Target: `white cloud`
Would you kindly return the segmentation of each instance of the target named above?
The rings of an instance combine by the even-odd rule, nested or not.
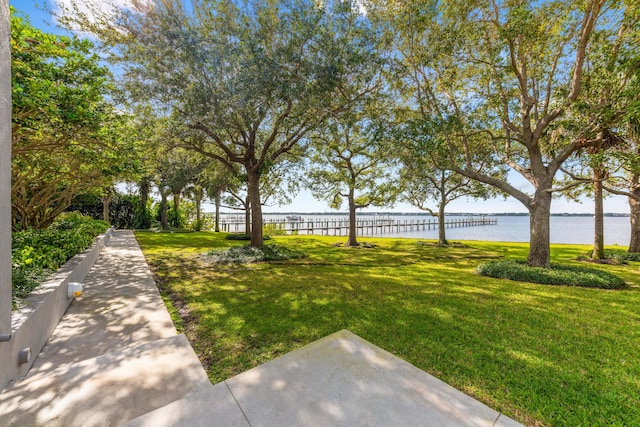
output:
[[[149,8],[152,2],[151,0],[51,0],[55,15],[65,17],[83,16],[92,23],[99,21],[109,21],[113,19],[120,10],[133,10],[142,11]],[[77,27],[74,31],[80,31]]]

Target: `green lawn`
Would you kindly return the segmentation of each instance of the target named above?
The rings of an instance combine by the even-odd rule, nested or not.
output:
[[[307,252],[309,257],[293,261],[267,264],[206,266],[195,255],[211,248],[243,244],[224,240],[224,234],[204,233],[175,234],[139,232],[135,233],[162,291],[168,294],[186,320],[181,323],[214,384],[341,329],[347,329],[424,370],[503,413],[529,425],[640,425],[640,262],[622,266],[592,265],[623,277],[630,287],[618,291],[530,284],[479,276],[473,271],[479,263],[491,259],[526,258],[527,244],[512,243],[466,242],[467,247],[443,248],[421,244],[416,239],[368,238],[361,240],[378,245],[371,249],[356,249],[333,246],[346,238],[310,236],[282,236],[270,241]],[[576,264],[575,258],[588,250],[588,246],[554,245],[552,251],[553,262]]]

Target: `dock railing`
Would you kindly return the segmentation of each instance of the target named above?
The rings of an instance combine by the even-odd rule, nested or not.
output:
[[[280,231],[286,234],[312,234],[342,236],[348,234],[349,226],[349,219],[306,218],[302,217],[293,219],[281,218],[264,218],[263,225],[272,224]],[[396,219],[388,217],[376,217],[357,219],[356,228],[359,235],[367,235],[386,234],[410,231],[438,229],[438,220],[434,218],[424,219]],[[498,219],[484,216],[479,217],[449,218],[445,219],[445,227],[452,228],[496,225]],[[220,225],[222,231],[229,232],[245,232],[245,221],[227,220],[223,218]]]

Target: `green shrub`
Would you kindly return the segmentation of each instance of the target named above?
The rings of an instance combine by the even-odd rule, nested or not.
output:
[[[264,235],[275,236],[286,235],[286,231],[284,227],[285,225],[282,223],[268,223],[263,225],[263,233]]]
[[[252,237],[248,234],[240,233],[232,233],[225,236],[226,241],[227,240],[238,241],[250,241]],[[271,240],[271,236],[263,236],[263,240]]]
[[[195,231],[212,231],[215,227],[215,218],[213,214],[209,213],[201,212],[200,221],[196,219],[195,213],[191,214],[190,212],[186,210],[188,214],[187,217],[187,227]]]
[[[607,258],[610,258],[616,260],[628,262],[630,261],[635,262],[640,262],[640,253],[632,253],[622,250],[618,250],[616,251],[608,251],[606,254]]]
[[[153,220],[150,208],[151,207],[143,205],[141,202],[136,205],[136,208],[134,213],[133,224],[133,228],[140,229],[147,229],[151,228]]]
[[[70,258],[83,251],[91,245],[95,237],[106,231],[109,225],[103,221],[93,219],[75,212],[61,214],[48,229],[31,229],[12,233],[12,290],[13,300],[24,298],[51,272],[55,271]]]
[[[48,274],[44,270],[38,269],[28,269],[12,266],[12,301],[15,308],[17,300],[22,299],[29,295],[45,278]]]
[[[625,286],[624,280],[608,272],[579,266],[553,265],[549,268],[530,267],[521,261],[508,260],[506,261],[492,261],[481,264],[477,267],[477,273],[484,276],[534,283],[543,284],[573,286],[608,289],[619,289]]]
[[[117,229],[131,229],[135,227],[136,223],[136,212],[141,204],[140,197],[136,195],[119,194],[114,197],[109,206],[110,220],[112,226]]]
[[[619,264],[627,264],[631,261],[636,262],[640,262],[640,253],[630,253],[624,250],[620,249],[606,249],[605,252],[605,260],[611,261],[612,263]],[[586,254],[585,256],[577,258],[580,260],[591,260],[590,254]]]
[[[212,250],[200,256],[206,262],[213,264],[239,264],[252,263],[264,261],[280,261],[292,259],[296,259],[306,257],[305,253],[286,248],[286,247],[273,244],[271,245],[266,245],[261,248],[257,248],[249,246],[235,246],[227,249],[219,250]]]
[[[144,228],[149,228],[151,219],[149,210],[141,204],[140,196],[136,195],[122,194],[116,192],[109,205],[109,219],[114,228],[119,229]],[[99,196],[92,194],[85,194],[74,197],[70,206],[67,211],[76,211],[82,214],[99,220],[103,219],[103,203]]]
[[[232,233],[225,236],[226,241],[227,240],[238,241],[249,241],[251,237],[250,236],[249,234],[239,233]]]

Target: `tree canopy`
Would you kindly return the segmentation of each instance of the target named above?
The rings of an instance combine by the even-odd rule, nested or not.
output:
[[[322,128],[317,130],[313,135],[314,143],[311,149],[310,161],[311,165],[307,173],[306,181],[314,196],[318,199],[327,201],[331,208],[339,209],[346,200],[349,216],[349,234],[347,246],[358,246],[356,234],[356,210],[372,206],[390,206],[395,200],[400,189],[392,182],[395,157],[393,153],[393,147],[387,134],[383,129],[387,124],[381,119],[382,111],[376,110],[377,105],[356,112],[346,113],[328,120]]]
[[[373,74],[366,69],[375,67],[375,44],[370,43],[366,17],[357,13],[349,2],[327,2],[321,6],[314,1],[222,1],[218,2],[194,1],[187,10],[180,1],[163,0],[146,9],[124,12],[117,18],[117,28],[90,24],[80,16],[80,21],[109,45],[117,49],[116,60],[121,61],[128,90],[133,99],[152,100],[158,109],[177,117],[184,128],[204,137],[185,140],[179,145],[229,165],[239,164],[247,175],[252,217],[252,246],[262,246],[262,218],[260,194],[260,177],[284,154],[305,143],[307,134],[330,116],[346,108],[363,93],[379,83],[375,80],[367,81]]]
[[[131,156],[128,134],[128,116],[117,113],[107,99],[110,92],[109,73],[106,67],[101,66],[90,42],[79,38],[50,35],[34,28],[27,19],[19,15],[12,9],[11,26],[13,111],[12,116],[12,206],[13,228],[45,227],[69,205],[73,196],[97,187],[109,186],[114,178],[135,165],[135,156]]]
[[[556,187],[557,173],[568,158],[579,149],[599,144],[602,139],[601,129],[615,122],[617,114],[600,114],[597,126],[584,126],[572,137],[563,137],[555,131],[571,110],[586,100],[587,92],[583,90],[585,67],[599,51],[614,48],[617,34],[630,22],[637,22],[638,10],[629,3],[600,0],[580,1],[516,2],[498,0],[462,2],[433,0],[429,2],[375,2],[374,12],[384,27],[395,33],[396,48],[406,73],[403,83],[413,95],[413,106],[426,119],[433,115],[454,124],[448,142],[453,157],[462,153],[462,162],[452,167],[458,173],[493,186],[521,202],[530,212],[530,251],[527,262],[530,266],[549,266],[549,219],[552,194],[560,189]],[[494,164],[502,164],[528,181],[531,187],[529,191],[493,174]],[[618,107],[625,109],[630,105],[630,99],[626,98]]]
[[[606,152],[614,139],[629,148],[634,144],[633,125],[640,107],[638,42],[640,7],[632,0],[563,0],[542,2],[458,0],[401,1],[219,0],[133,2],[133,7],[101,15],[98,8],[83,14],[83,2],[73,1],[63,22],[93,34],[117,69],[129,108],[144,105],[161,121],[166,121],[171,138],[163,143],[171,150],[187,150],[224,166],[248,190],[240,202],[251,216],[251,245],[262,246],[262,208],[268,192],[290,181],[281,172],[290,172],[287,161],[312,160],[315,191],[327,197],[327,183],[354,165],[345,161],[371,159],[369,189],[380,187],[384,160],[402,153],[405,163],[403,182],[411,182],[413,191],[406,196],[422,208],[427,197],[438,194],[442,207],[463,188],[472,188],[471,195],[483,195],[486,185],[519,201],[530,213],[530,250],[527,263],[533,266],[549,266],[551,198],[578,183],[561,181],[571,176],[570,163],[589,154],[594,173],[592,188],[628,195],[633,209],[636,200],[634,172],[612,173],[612,161],[623,171],[636,171],[636,155]],[[117,117],[105,102],[102,82],[109,76],[90,54],[89,42],[51,38],[34,44],[26,36],[17,50],[27,62],[31,52],[49,52],[49,59],[34,64],[43,77],[41,86],[14,85],[18,99],[15,124],[18,138],[29,138],[30,155],[64,137],[70,152],[94,155],[99,151],[87,149],[92,141],[108,141],[109,117]],[[384,115],[394,116],[384,124],[412,130],[412,143],[396,148],[373,132],[371,122]],[[63,182],[48,175],[48,166],[60,164],[78,171],[87,161],[51,160],[59,152],[51,149],[47,156],[25,160],[21,165],[37,165],[32,181]],[[38,108],[55,111],[61,118],[46,122],[29,112]],[[51,73],[64,66],[68,80],[62,93]],[[381,105],[376,117],[362,107],[364,101]],[[25,187],[16,191],[26,201],[35,190]],[[68,176],[59,189],[60,194],[75,185]],[[72,51],[80,55],[68,64],[62,59]],[[523,187],[511,178],[518,174],[529,184]],[[347,163],[332,171],[338,159]],[[171,191],[178,202],[178,185]],[[31,95],[20,100],[26,87]],[[32,166],[20,166],[23,174]],[[395,106],[384,102],[395,98]]]

